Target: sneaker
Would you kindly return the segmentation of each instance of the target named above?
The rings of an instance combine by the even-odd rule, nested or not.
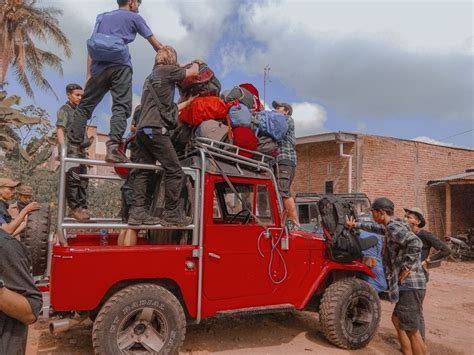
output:
[[[105,161],[109,163],[130,163],[130,161],[123,151],[120,150],[120,144],[112,141],[108,141],[106,144],[107,151],[106,152]]]
[[[164,210],[162,216],[161,214],[162,224],[164,226],[174,226],[181,227],[190,225],[192,222],[192,217],[186,216],[182,210],[183,209],[176,208],[173,210]]]
[[[131,207],[129,214],[128,223],[130,225],[156,225],[161,223],[161,219],[157,217],[150,215],[144,207]]]
[[[78,221],[89,221],[90,219],[90,217],[89,213],[85,210],[79,207],[78,208],[72,209],[70,213],[70,216]]]

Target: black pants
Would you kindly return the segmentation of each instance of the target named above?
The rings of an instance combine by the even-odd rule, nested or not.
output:
[[[72,168],[67,171],[66,176],[66,197],[68,205],[70,209],[83,208],[87,208],[87,190],[89,179],[85,178],[81,178],[77,175],[87,173],[87,168],[81,165],[81,166]]]
[[[180,164],[175,150],[172,144],[168,133],[162,134],[161,129],[152,129],[151,133],[147,134],[141,130],[137,132],[136,136],[138,148],[137,157],[138,163],[145,164],[154,164],[159,161],[164,170],[165,196],[165,210],[172,210],[176,208],[185,182],[185,176]],[[136,207],[146,206],[148,181],[154,177],[154,171],[137,169],[133,171],[135,175],[133,183],[133,198],[132,205]]]
[[[68,130],[68,139],[70,143],[78,145],[83,142],[86,128],[87,121],[91,118],[93,112],[96,107],[101,101],[107,92],[110,91],[112,96],[112,115],[110,123],[110,127],[109,140],[116,142],[121,142],[127,126],[127,120],[131,113],[132,103],[132,71],[130,67],[122,65],[106,68],[101,74],[91,78],[87,82],[82,100],[75,110],[73,118]]]

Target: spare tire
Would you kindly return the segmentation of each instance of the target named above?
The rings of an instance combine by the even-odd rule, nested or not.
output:
[[[28,217],[26,227],[24,231],[21,235],[21,241],[23,242],[27,249],[31,258],[33,276],[42,276],[46,270],[48,257],[48,239],[50,232],[50,207],[46,204],[42,204],[40,209],[29,214]]]

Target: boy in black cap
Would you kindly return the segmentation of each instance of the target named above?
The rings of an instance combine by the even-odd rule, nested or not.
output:
[[[272,105],[275,110],[285,115],[288,126],[288,130],[282,140],[278,142],[278,147],[279,153],[276,158],[277,166],[277,178],[279,190],[284,202],[284,206],[287,212],[288,218],[292,220],[295,224],[299,226],[298,214],[297,214],[295,201],[291,195],[291,185],[295,175],[297,159],[296,150],[295,127],[293,118],[291,117],[292,113],[292,108],[290,104],[282,102],[273,101]]]
[[[385,235],[386,240],[384,248],[384,266],[389,289],[388,296],[390,301],[396,303],[392,316],[392,321],[395,327],[404,354],[426,354],[426,347],[424,341],[424,328],[422,310],[422,304],[426,288],[426,281],[421,262],[421,256],[422,242],[401,220],[393,218],[394,210],[394,203],[387,198],[377,198],[372,205],[372,214],[376,223],[363,223],[357,222],[352,218],[345,220],[348,228],[354,228]]]

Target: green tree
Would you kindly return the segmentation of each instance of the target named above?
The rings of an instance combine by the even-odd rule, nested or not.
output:
[[[59,9],[52,7],[40,7],[36,4],[36,0],[0,0],[0,92],[4,87],[9,66],[13,67],[19,84],[24,88],[28,96],[34,97],[30,79],[39,87],[56,95],[50,84],[43,74],[45,65],[54,69],[62,75],[62,59],[53,53],[40,49],[35,45],[34,37],[44,42],[52,40],[62,49],[66,57],[70,57],[72,53],[69,41],[59,27],[59,22],[56,17],[63,13]]]

